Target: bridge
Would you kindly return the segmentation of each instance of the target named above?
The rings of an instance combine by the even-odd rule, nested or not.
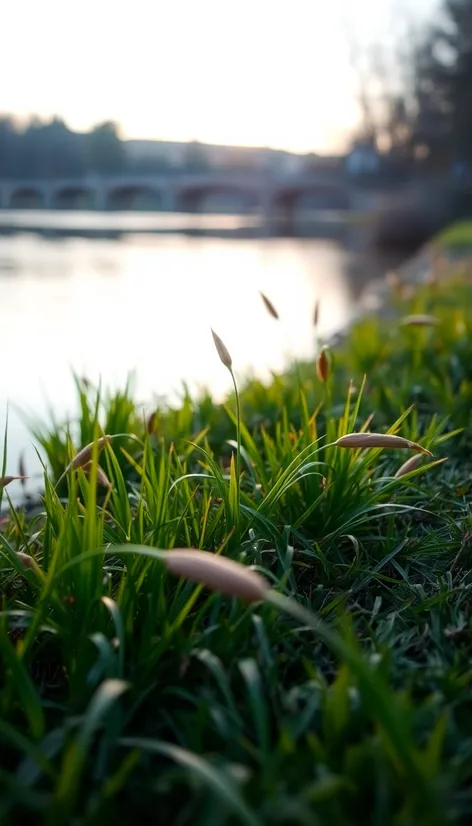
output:
[[[89,176],[78,179],[0,181],[0,208],[8,210],[20,209],[73,210],[104,210],[126,211],[143,208],[172,212],[194,213],[210,211],[215,202],[230,198],[234,211],[261,213],[267,226],[290,229],[294,224],[298,211],[309,202],[311,209],[328,210],[348,210],[351,205],[349,186],[341,174],[321,170],[315,174],[278,176],[259,172],[214,172],[140,176],[135,175],[107,177]]]

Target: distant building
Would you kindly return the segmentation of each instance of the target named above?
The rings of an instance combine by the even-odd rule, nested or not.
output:
[[[333,156],[322,156],[312,153],[311,153],[302,157],[303,168],[303,172],[310,174],[315,174],[324,172],[335,173],[340,171],[343,169],[344,157],[339,155]]]
[[[380,169],[381,165],[381,159],[379,154],[376,149],[369,144],[361,143],[357,143],[351,150],[345,158],[345,165],[347,173],[354,177],[362,175],[369,175],[377,173]]]
[[[188,167],[190,160],[197,157],[206,168],[220,169],[249,169],[277,174],[296,174],[304,172],[307,156],[264,147],[241,147],[206,144],[195,141],[187,142],[136,140],[128,140],[125,145],[129,160],[133,166],[142,168],[157,165],[175,170]]]
[[[131,164],[139,166],[150,165],[157,163],[161,163],[171,168],[181,168],[184,164],[189,144],[182,142],[159,141],[145,140],[129,140],[125,142],[125,148]]]

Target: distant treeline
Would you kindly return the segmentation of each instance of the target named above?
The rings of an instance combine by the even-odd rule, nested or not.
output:
[[[431,23],[409,31],[403,40],[380,43],[372,50],[360,50],[358,62],[359,102],[363,117],[361,136],[365,142],[380,149],[384,155],[406,161],[420,161],[425,168],[433,171],[454,168],[459,175],[469,175],[472,168],[472,0],[442,0],[432,12]]]
[[[104,122],[86,133],[73,132],[61,119],[55,118],[49,122],[42,122],[34,117],[25,127],[18,126],[12,117],[0,116],[0,179],[42,179],[80,177],[90,174],[113,175],[130,172],[135,173],[157,173],[171,168],[168,161],[163,157],[145,158],[135,158],[130,155],[126,142],[120,139],[116,126],[111,122]],[[198,144],[189,144],[185,168],[197,170],[205,168],[205,158],[199,150]]]
[[[412,138],[417,148],[424,147],[432,159],[447,161],[456,160],[470,165],[472,161],[472,0],[442,0],[441,7],[436,19],[416,44],[412,66],[412,97],[415,104],[412,108],[411,131]]]

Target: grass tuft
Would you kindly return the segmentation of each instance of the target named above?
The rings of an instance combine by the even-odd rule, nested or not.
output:
[[[194,399],[185,391],[179,404],[142,409],[133,399],[130,386],[111,394],[76,376],[79,417],[63,423],[32,424],[34,437],[45,458],[44,489],[39,507],[32,512],[10,506],[5,478],[7,438],[5,433],[2,461],[0,547],[0,817],[2,824],[125,824],[158,818],[162,826],[307,825],[469,824],[472,811],[471,615],[472,559],[472,313],[470,273],[462,266],[415,289],[390,276],[396,318],[360,320],[340,343],[301,363],[265,384],[257,380],[236,383],[231,355],[214,332],[216,353],[233,378],[233,392],[219,405],[206,392]],[[406,318],[435,319],[438,323],[399,323]],[[319,302],[313,320],[317,338]]]

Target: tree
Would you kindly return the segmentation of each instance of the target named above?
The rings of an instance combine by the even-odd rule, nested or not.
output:
[[[208,167],[208,161],[203,146],[197,141],[192,141],[187,145],[185,156],[185,165],[188,170],[194,172],[200,172],[206,170]]]
[[[107,121],[96,126],[89,135],[87,142],[87,157],[89,169],[93,172],[104,174],[116,174],[122,172],[126,164],[126,158],[123,144],[119,138],[116,125],[112,122]]]
[[[440,12],[432,22],[421,30],[404,29],[395,46],[375,46],[369,51],[352,50],[352,64],[358,80],[358,93],[361,115],[361,129],[357,139],[380,150],[392,159],[402,163],[421,159],[436,170],[447,169],[455,162],[472,163],[472,0],[444,0]]]
[[[412,89],[411,80],[412,54],[412,34],[402,26],[401,37],[387,44],[376,44],[362,50],[357,47],[352,36],[350,38],[350,52],[351,64],[357,83],[357,96],[360,113],[360,125],[354,140],[357,145],[377,151],[398,161],[408,159],[411,155],[412,109]]]
[[[12,119],[8,117],[0,117],[0,178],[8,178],[14,176],[16,171],[15,154],[15,142],[16,136],[14,124]]]
[[[415,146],[423,145],[436,165],[449,164],[455,160],[472,161],[472,0],[445,0],[441,17],[427,32],[417,50],[415,57],[415,85],[414,92],[416,111],[413,136]]]

